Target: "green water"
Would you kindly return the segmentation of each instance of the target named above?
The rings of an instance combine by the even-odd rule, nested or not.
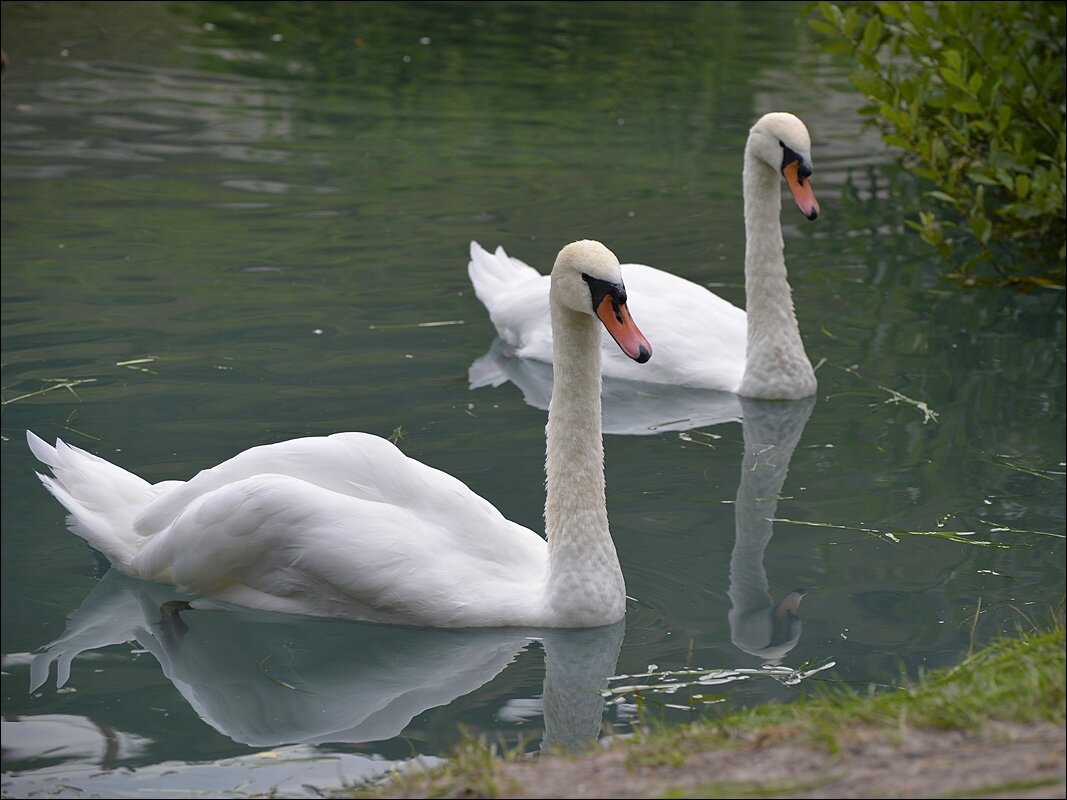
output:
[[[766,701],[788,701],[822,680],[891,686],[923,669],[958,662],[971,647],[1047,618],[1064,593],[1065,320],[1063,295],[950,290],[937,280],[938,262],[904,226],[921,192],[875,135],[861,130],[842,67],[821,56],[790,3],[29,4],[3,3],[4,47],[12,61],[2,80],[3,417],[2,422],[4,790],[7,795],[154,794],[326,786],[374,774],[413,755],[445,757],[461,726],[531,749],[631,730],[641,707],[670,724]],[[786,253],[800,326],[821,386],[812,404],[744,404],[745,423],[606,438],[609,516],[630,596],[625,625],[603,631],[445,633],[224,612],[197,614],[177,639],[160,621],[172,592],[119,577],[65,528],[63,511],[37,482],[24,431],[72,442],[154,481],[187,477],[252,445],[344,430],[403,434],[403,451],[460,478],[519,524],[542,529],[544,416],[513,384],[471,390],[467,368],[490,348],[495,334],[465,275],[470,241],[499,246],[545,271],[562,243],[584,236],[603,240],[623,259],[672,269],[743,306],[740,156],[750,123],[770,109],[797,112],[811,128],[821,217],[811,224],[785,206]],[[55,672],[31,694],[31,653],[72,635],[70,679],[57,689]],[[772,611],[797,588],[805,592],[795,616]]]

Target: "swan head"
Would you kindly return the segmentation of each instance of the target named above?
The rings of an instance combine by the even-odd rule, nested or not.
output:
[[[795,115],[785,112],[772,112],[761,117],[751,128],[746,150],[782,174],[798,207],[808,219],[813,220],[819,215],[820,207],[808,180],[814,171],[811,156],[811,142],[809,133],[803,122]]]
[[[566,245],[558,254],[551,275],[551,290],[552,302],[563,306],[572,311],[598,318],[625,354],[639,363],[646,363],[652,355],[652,348],[634,322],[627,307],[627,296],[618,259],[609,249],[599,242],[591,240],[582,240]]]

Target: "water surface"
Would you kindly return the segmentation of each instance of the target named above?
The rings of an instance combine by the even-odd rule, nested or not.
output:
[[[822,58],[791,4],[699,3],[3,4],[4,41],[12,62],[2,81],[3,512],[4,793],[63,796],[268,790],[298,793],[374,775],[413,756],[446,757],[462,726],[531,751],[629,732],[643,714],[675,723],[769,701],[788,702],[823,680],[890,687],[1048,616],[1064,594],[1064,303],[1061,295],[951,290],[936,279],[939,263],[904,225],[921,191],[873,134],[861,130],[842,67]],[[185,478],[252,445],[349,429],[402,435],[403,451],[460,478],[516,522],[541,529],[544,414],[516,383],[470,389],[467,369],[491,348],[494,332],[465,278],[469,241],[499,246],[545,271],[564,242],[594,236],[626,260],[668,267],[743,306],[740,161],[748,126],[767,110],[793,110],[812,130],[821,218],[809,224],[787,204],[782,217],[797,314],[821,387],[811,403],[762,403],[728,398],[745,423],[675,425],[605,440],[609,512],[630,599],[625,624],[594,632],[511,631],[443,632],[297,619],[232,610],[195,615],[181,637],[165,621],[173,591],[118,576],[65,528],[62,510],[37,482],[24,431],[63,438],[151,479]],[[630,387],[607,387],[619,398],[641,397]]]

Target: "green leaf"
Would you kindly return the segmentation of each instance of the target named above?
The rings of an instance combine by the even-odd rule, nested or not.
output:
[[[843,16],[844,32],[849,38],[853,38],[856,29],[860,21],[860,15],[858,9],[854,6],[850,6],[845,9]]]
[[[843,41],[826,41],[820,43],[820,48],[825,52],[829,54],[842,53],[853,53],[854,47],[850,43]]]
[[[875,98],[880,97],[885,89],[885,87],[878,76],[869,70],[861,69],[851,75],[850,79],[853,85],[862,93],[870,98]]]
[[[844,27],[844,17],[840,9],[834,3],[823,1],[818,4],[819,10],[827,20],[840,29]]]
[[[825,35],[835,37],[839,36],[839,32],[837,28],[826,22],[816,19],[809,20],[809,27],[810,27],[817,32]],[[850,46],[845,49],[851,50],[851,46]]]
[[[953,109],[961,113],[975,115],[984,113],[984,110],[980,104],[973,100],[968,98],[968,99],[959,100],[952,105]]]
[[[923,29],[927,27],[928,19],[923,2],[911,2],[906,5],[911,23],[918,29]]]
[[[900,2],[882,2],[878,8],[879,12],[885,16],[901,21],[905,21],[905,15]]]
[[[947,202],[954,205],[956,201],[952,196],[940,191],[931,191],[926,193],[927,196]]]
[[[983,245],[987,244],[990,239],[992,232],[992,224],[988,218],[984,216],[980,216],[971,218],[971,228],[975,235]]]
[[[865,52],[862,52],[858,54],[859,56],[859,61],[862,66],[868,70],[875,73],[879,72],[879,65],[877,59],[869,53]]]
[[[873,53],[880,44],[882,31],[884,26],[881,17],[875,15],[870,18],[865,26],[863,34],[861,47],[863,52],[868,53]]]
[[[1030,194],[1030,177],[1026,174],[1017,174],[1015,180],[1015,192],[1020,199],[1024,199]]]
[[[898,87],[902,97],[911,105],[915,103],[918,97],[918,84],[916,80],[912,78],[907,78],[900,81]]]
[[[889,145],[898,147],[904,150],[910,149],[911,141],[904,137],[894,134],[888,134],[883,136],[883,140]]]
[[[954,87],[961,89],[965,89],[966,85],[960,72],[952,68],[946,67],[942,67],[939,72],[945,82]]]
[[[946,161],[948,157],[948,150],[943,140],[939,138],[933,140],[931,144],[931,161],[933,165]]]
[[[904,38],[903,43],[904,47],[913,54],[921,56],[931,56],[935,53],[935,49],[923,36],[917,35],[909,35]]]

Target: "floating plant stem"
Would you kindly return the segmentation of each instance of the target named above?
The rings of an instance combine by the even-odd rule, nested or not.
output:
[[[383,325],[379,324],[372,324],[367,327],[371,330],[377,330],[384,331],[423,328],[427,328],[465,324],[465,320],[460,319],[456,320],[427,321],[423,322],[407,323],[387,324]]]
[[[838,367],[845,372],[876,387],[880,390],[891,395],[883,404],[902,404],[911,405],[918,409],[923,415],[923,424],[930,422],[937,422],[939,414],[935,411],[924,401],[914,399],[894,389],[882,385],[868,379],[860,374],[857,367],[853,365],[848,367]]]
[[[782,665],[767,665],[762,668],[711,669],[699,668],[689,668],[676,670],[662,670],[653,664],[643,673],[617,675],[609,678],[609,687],[601,692],[606,699],[616,703],[629,697],[639,707],[653,701],[649,695],[676,695],[681,689],[697,690],[684,705],[676,701],[656,703],[661,706],[685,710],[725,702],[726,696],[718,693],[708,694],[701,690],[711,687],[763,678],[770,678],[786,686],[795,686],[814,675],[835,666],[835,661],[829,659],[816,663],[808,662],[795,669]],[[610,685],[617,682],[624,682],[619,685]]]
[[[955,542],[979,546],[1002,548],[1007,548],[1011,545],[985,540],[969,538],[976,535],[978,531],[945,531],[941,530],[925,531],[912,531],[908,530],[894,531],[882,531],[877,529],[854,526],[841,525],[824,522],[797,520],[785,518],[771,518],[771,522],[778,523],[854,531],[870,534],[897,543],[901,542],[901,537],[910,536],[930,536],[942,538]]]
[[[1042,531],[1031,529],[1018,529],[980,518],[981,523],[991,525],[991,532],[1004,532],[1050,536],[1056,538],[1067,538],[1066,534],[1048,531]]]
[[[143,366],[142,365],[155,362],[159,359],[153,355],[145,357],[116,362],[115,366],[125,367],[132,370],[148,374],[158,374],[156,371]]]
[[[0,405],[5,405],[26,399],[46,394],[59,389],[68,389],[80,402],[81,400],[74,388],[83,384],[95,382],[96,378],[75,379],[65,378],[46,378],[42,380],[50,385],[36,391],[25,393],[9,399],[3,400]]]

